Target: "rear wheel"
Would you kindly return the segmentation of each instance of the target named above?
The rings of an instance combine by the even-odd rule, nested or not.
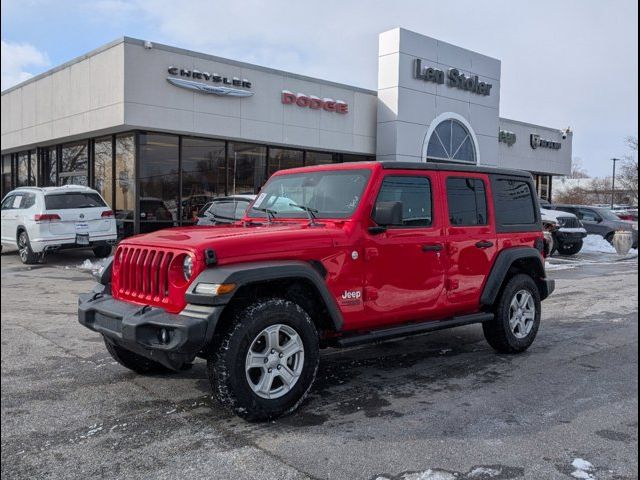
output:
[[[97,245],[99,246],[94,246],[92,250],[93,250],[94,255],[98,258],[105,258],[109,256],[111,254],[112,248],[110,245]]]
[[[23,230],[18,233],[18,242],[17,240],[18,252],[22,263],[29,265],[35,264],[39,262],[43,255],[34,252],[31,248],[29,239],[28,235],[26,231]]]
[[[255,302],[235,313],[228,329],[222,334],[212,356],[208,360],[208,372],[213,391],[219,401],[241,417],[252,421],[272,419],[295,410],[307,395],[315,378],[319,361],[318,335],[315,326],[307,313],[297,304],[287,300],[274,298]]]
[[[104,338],[105,345],[107,350],[114,359],[123,366],[139,374],[152,374],[165,373],[170,371],[168,368],[158,363],[136,354],[130,351],[116,345],[111,342],[105,337]]]
[[[558,250],[561,255],[571,256],[576,254],[580,252],[583,246],[583,240],[578,242],[569,244],[565,243],[560,243],[558,246]]]
[[[529,275],[519,274],[511,278],[507,283],[494,309],[495,316],[494,320],[483,323],[483,329],[486,340],[495,350],[501,353],[517,353],[525,351],[533,342],[537,334],[539,326],[541,313],[541,305],[540,294],[536,284]]]

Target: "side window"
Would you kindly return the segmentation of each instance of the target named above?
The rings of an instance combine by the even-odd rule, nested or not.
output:
[[[593,222],[595,223],[600,221],[601,220],[598,214],[593,211],[586,209],[579,209],[578,211],[580,219],[589,222]]]
[[[24,196],[22,194],[18,194],[13,197],[13,198],[11,206],[11,209],[20,209],[23,201]]]
[[[30,193],[25,195],[22,203],[20,207],[22,209],[26,209],[30,208],[35,205],[36,199],[35,194],[30,194]]]
[[[14,200],[14,195],[10,195],[6,197],[2,203],[1,208],[1,210],[8,210],[12,208],[13,198]]]
[[[446,182],[450,224],[454,226],[473,226],[488,225],[488,220],[487,205],[485,184],[481,179],[467,178],[448,178]]]
[[[402,226],[409,227],[423,227],[432,225],[432,202],[431,183],[429,178],[420,176],[386,176],[384,179],[375,203],[384,202],[402,202],[403,212],[403,221]]]
[[[530,184],[527,181],[507,178],[502,178],[493,182],[496,214],[497,219],[500,225],[506,226],[523,225],[533,225],[537,223],[538,219],[535,206],[534,199]]]

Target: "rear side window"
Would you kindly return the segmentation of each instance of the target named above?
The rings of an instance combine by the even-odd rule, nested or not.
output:
[[[382,185],[376,202],[402,202],[403,210],[403,226],[408,227],[423,227],[432,225],[432,205],[431,184],[429,178],[424,177],[404,176],[386,176]]]
[[[536,215],[534,197],[529,182],[523,180],[511,179],[497,179],[493,184],[495,203],[496,216],[500,225],[508,227],[519,225],[535,225],[538,221],[538,215]]]
[[[22,204],[20,206],[21,209],[26,209],[30,208],[35,205],[36,199],[35,194],[33,194],[27,193],[23,198]]]
[[[69,193],[45,195],[45,206],[47,210],[58,210],[82,208],[87,208],[106,207],[105,203],[97,193],[85,192],[71,192]]]
[[[473,226],[488,225],[487,205],[485,184],[481,179],[467,178],[448,178],[446,182],[449,213],[449,221],[452,226]]]

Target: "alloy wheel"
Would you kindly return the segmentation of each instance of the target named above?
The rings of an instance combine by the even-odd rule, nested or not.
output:
[[[254,338],[247,352],[245,364],[246,379],[253,392],[261,398],[270,399],[280,398],[289,392],[297,382],[302,372],[304,364],[304,346],[301,338],[295,330],[288,325],[280,324],[275,324],[264,329]]]
[[[526,338],[531,331],[535,322],[536,310],[534,298],[530,292],[526,290],[519,290],[514,296],[510,305],[509,323],[512,332],[516,338],[521,339]]]

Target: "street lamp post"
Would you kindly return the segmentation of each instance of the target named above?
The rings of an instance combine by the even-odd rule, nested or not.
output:
[[[616,158],[612,158],[613,166],[612,186],[611,201],[611,206],[612,210],[614,208],[615,200],[615,190],[616,170],[616,163],[622,159]]]

